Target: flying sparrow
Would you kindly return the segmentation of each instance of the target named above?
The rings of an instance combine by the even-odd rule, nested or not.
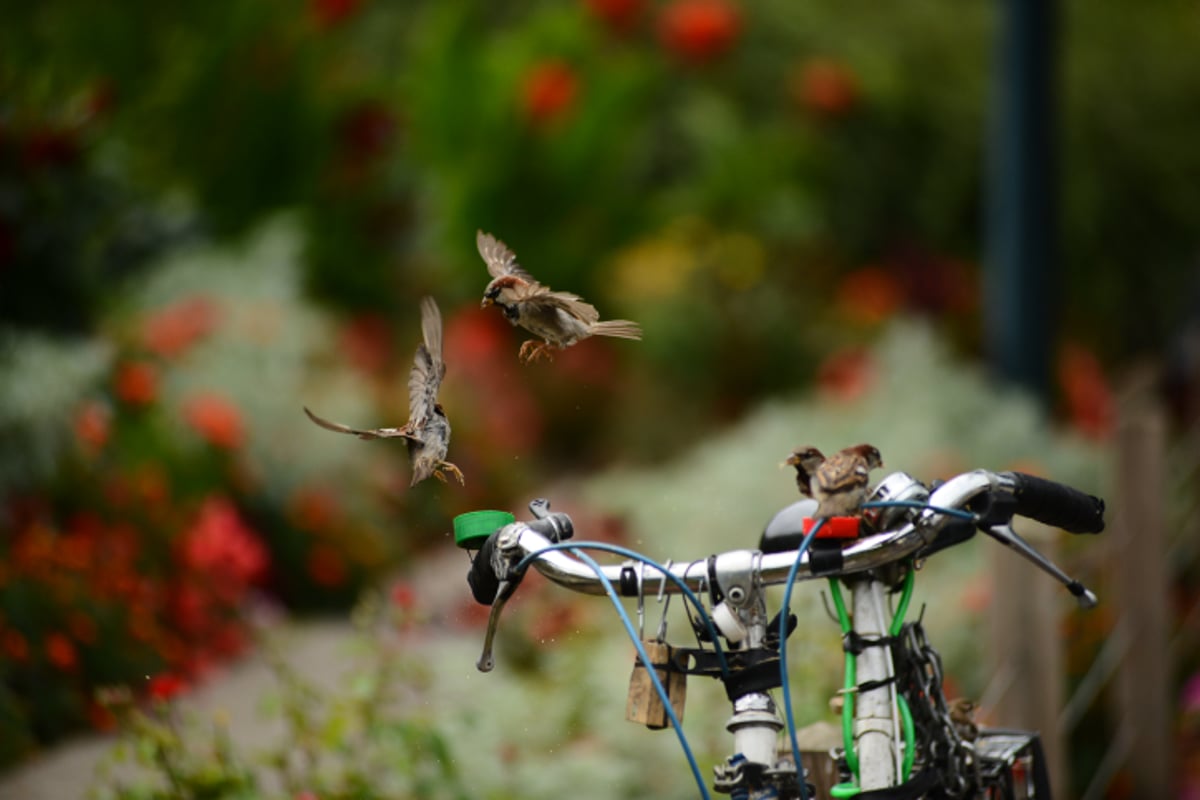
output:
[[[595,335],[640,340],[643,332],[638,324],[627,320],[600,320],[597,310],[577,295],[551,290],[537,281],[517,263],[515,254],[503,243],[489,234],[477,231],[477,247],[492,278],[485,290],[481,306],[498,305],[511,324],[524,328],[544,341],[527,340],[521,346],[518,357],[527,364],[542,356],[549,358],[551,349],[564,349],[585,338]]]
[[[807,497],[812,497],[812,479],[817,468],[826,461],[821,451],[812,446],[803,446],[795,449],[788,457],[781,466],[793,466],[796,471],[796,483],[801,494]]]
[[[813,495],[819,502],[815,517],[822,518],[841,516],[852,516],[858,514],[866,497],[869,470],[884,466],[878,449],[867,443],[841,450],[816,467],[811,485]]]
[[[357,435],[360,439],[401,438],[406,440],[413,474],[410,486],[415,485],[432,475],[443,482],[447,481],[445,473],[453,474],[461,484],[465,484],[464,476],[457,466],[445,460],[451,431],[449,422],[436,396],[446,369],[442,354],[442,322],[438,306],[432,298],[424,297],[421,302],[423,342],[417,346],[408,382],[410,414],[405,426],[360,430],[323,419],[305,407],[304,411],[313,422],[322,427],[336,432]]]

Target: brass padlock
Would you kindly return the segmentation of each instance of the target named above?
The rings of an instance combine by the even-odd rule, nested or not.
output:
[[[669,719],[662,701],[651,680],[648,668],[637,659],[631,674],[627,698],[626,719],[632,722],[640,723],[651,729],[661,729],[669,726]],[[642,641],[653,667],[667,692],[673,710],[678,720],[682,722],[686,693],[686,674],[673,666],[674,648],[664,642],[654,641]]]

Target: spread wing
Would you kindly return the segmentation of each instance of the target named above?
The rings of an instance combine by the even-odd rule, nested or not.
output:
[[[330,421],[321,417],[304,407],[305,414],[317,425],[328,430],[340,433],[355,435],[362,439],[394,438],[399,437],[409,439],[413,438],[408,425],[398,428],[357,429],[338,423]]]
[[[512,276],[536,286],[538,282],[517,263],[515,254],[503,242],[480,230],[477,234],[477,250],[485,262],[489,273],[494,278],[500,278],[507,275]]]
[[[421,300],[421,309],[423,342],[417,347],[409,377],[408,385],[410,413],[409,424],[418,428],[421,421],[428,419],[433,415],[441,382],[444,376],[446,367],[442,357],[442,346],[443,332],[440,312],[436,303],[432,298],[426,297]]]
[[[838,492],[867,485],[869,470],[864,460],[852,453],[839,452],[828,459],[817,468],[815,474],[818,487],[828,493]]]
[[[581,297],[567,292],[553,291],[541,285],[534,285],[517,291],[517,299],[532,310],[561,310],[573,317],[589,324],[599,322],[599,314],[595,307],[584,301]]]

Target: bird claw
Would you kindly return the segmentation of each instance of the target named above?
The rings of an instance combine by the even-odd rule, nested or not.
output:
[[[530,364],[544,357],[549,361],[553,360],[550,350],[550,345],[532,340],[526,340],[522,344],[518,354],[519,360],[526,364]]]
[[[444,483],[448,483],[448,480],[443,473],[443,470],[452,474],[456,477],[461,486],[465,486],[465,479],[461,470],[455,465],[449,462],[442,462],[434,473],[437,478]]]

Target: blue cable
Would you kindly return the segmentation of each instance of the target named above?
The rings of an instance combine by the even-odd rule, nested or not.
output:
[[[787,629],[792,589],[802,560],[816,534],[824,524],[825,518],[819,518],[801,542],[787,577],[782,611],[780,615],[779,642],[781,682],[787,728],[796,769],[801,800],[807,800],[807,786],[801,761],[791,697],[787,665]]]
[[[665,711],[676,733],[700,791],[701,797],[707,800],[711,798],[695,758],[685,736],[680,722],[673,709],[668,693],[663,686],[641,641],[610,580],[604,575],[602,567],[593,559],[577,547],[566,547],[574,555],[592,568],[602,583],[635,647],[639,657],[645,667],[654,687],[664,706]]]
[[[639,561],[659,571],[668,579],[680,588],[685,597],[693,604],[705,626],[713,644],[723,679],[729,676],[729,668],[718,638],[718,631],[700,600],[684,581],[661,565],[648,557],[623,547],[602,542],[586,542],[555,543],[529,554],[514,567],[517,572],[522,572],[542,553],[553,550],[575,551],[583,548],[614,553]]]
[[[863,503],[863,508],[894,507],[914,508],[933,511],[940,514],[951,516],[970,521],[976,521],[976,515],[970,512],[958,509],[934,506],[924,502],[895,500],[897,501],[875,501]]]

